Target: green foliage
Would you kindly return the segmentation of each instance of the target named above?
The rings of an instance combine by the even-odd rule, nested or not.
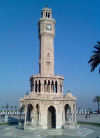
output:
[[[91,68],[91,72],[93,72],[94,71],[97,66],[98,68],[98,65],[100,65],[100,42],[96,42],[98,43],[94,46],[95,50],[93,51],[93,55],[91,56],[89,61],[87,62],[89,63]],[[99,74],[100,72],[100,67],[99,68]]]
[[[0,123],[0,125],[8,125],[8,123],[2,122],[4,123]]]
[[[100,127],[100,123],[90,122],[84,122],[78,121],[78,124],[89,125],[97,126]]]

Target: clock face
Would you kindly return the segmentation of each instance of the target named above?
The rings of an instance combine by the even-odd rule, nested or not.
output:
[[[51,24],[47,24],[46,26],[46,30],[50,31],[51,29],[52,31],[52,27]]]

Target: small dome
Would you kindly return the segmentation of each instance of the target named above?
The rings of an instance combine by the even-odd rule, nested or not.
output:
[[[69,91],[66,95],[66,96],[71,97],[72,97],[72,93],[70,92]]]

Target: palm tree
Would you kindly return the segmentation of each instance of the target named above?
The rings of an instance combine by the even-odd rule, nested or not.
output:
[[[100,96],[95,96],[93,100],[93,101],[97,103],[98,109],[98,113],[100,113]]]
[[[93,72],[95,69],[100,63],[100,41],[98,42],[97,43],[94,47],[96,49],[93,51],[93,55],[91,56],[89,61],[87,62],[89,63],[91,68],[91,72]],[[100,72],[100,66],[99,68],[99,74]]]

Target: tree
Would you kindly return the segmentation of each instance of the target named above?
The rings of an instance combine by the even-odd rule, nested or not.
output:
[[[95,46],[94,45],[95,50],[93,51],[93,55],[91,56],[89,61],[87,62],[89,63],[91,68],[91,72],[93,72],[98,65],[100,65],[100,42],[97,42]],[[100,72],[100,66],[99,68],[99,74]]]
[[[98,109],[98,113],[100,113],[100,96],[95,96],[93,100],[96,104],[97,102]]]

